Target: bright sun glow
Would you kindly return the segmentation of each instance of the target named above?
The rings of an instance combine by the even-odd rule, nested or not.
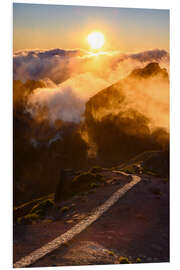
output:
[[[100,32],[93,32],[89,34],[87,38],[88,42],[92,49],[99,49],[103,46],[104,42],[104,35]]]

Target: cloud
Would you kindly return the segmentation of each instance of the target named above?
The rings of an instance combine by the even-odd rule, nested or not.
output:
[[[115,115],[119,113],[133,109],[144,115],[150,119],[150,125],[153,127],[160,126],[169,129],[169,82],[167,77],[164,77],[165,70],[160,69],[158,64],[152,65],[157,68],[157,72],[149,78],[136,76],[131,76],[111,86],[110,81],[99,77],[91,72],[83,73],[72,77],[59,85],[56,85],[49,80],[47,80],[46,87],[35,89],[33,93],[29,96],[27,109],[37,121],[48,119],[51,124],[60,119],[66,122],[73,122],[78,123],[83,121],[86,103],[94,96],[103,89],[109,94],[105,95],[106,99],[103,102],[103,94],[95,105],[94,116],[99,121],[106,115],[111,114]],[[144,72],[148,67],[139,70]],[[115,92],[111,93],[111,89],[115,89]],[[107,103],[107,98],[108,96],[109,100]],[[122,96],[124,97],[122,101]]]
[[[97,100],[95,95],[94,99],[95,101],[93,106],[95,106],[94,113],[93,117],[99,120],[106,116],[110,114],[115,115],[119,113],[126,112],[132,109],[136,111],[150,119],[149,123],[149,127],[153,128],[159,126],[169,129],[169,81],[167,77],[163,77],[160,72],[152,76],[143,78],[142,76],[131,76],[104,90],[105,99],[101,93],[99,93],[99,99]],[[93,103],[90,102],[92,108]],[[98,107],[96,104],[97,101]]]
[[[16,52],[13,57],[13,72],[14,80],[18,80],[25,81],[29,79],[32,80],[38,80],[43,79],[46,77],[50,78],[53,81],[57,83],[66,80],[72,72],[71,71],[71,65],[70,61],[79,56],[83,55],[83,50],[64,50],[60,49],[42,50],[25,50]]]
[[[13,74],[14,80],[19,80],[24,81],[29,80],[38,80],[48,78],[57,84],[61,83],[69,78],[78,74],[90,72],[94,73],[95,75],[107,80],[112,83],[126,76],[135,68],[145,66],[149,62],[156,61],[163,67],[168,68],[169,64],[169,53],[164,50],[157,49],[133,54],[123,54],[117,51],[93,53],[82,50],[83,49],[67,50],[60,49],[42,50],[37,49],[35,50],[23,50],[15,52],[13,58]]]
[[[108,86],[108,83],[104,80],[95,76],[90,73],[86,73],[77,75],[59,85],[51,87],[41,88],[36,89],[30,97],[29,96],[28,102],[27,109],[33,116],[37,121],[41,121],[45,119],[49,119],[50,123],[54,123],[56,120],[60,119],[66,122],[72,122],[79,123],[83,118],[83,114],[85,110],[85,105],[89,98],[96,94],[99,91]],[[46,84],[50,86],[53,84],[48,80]]]
[[[132,54],[129,55],[130,58],[138,60],[142,62],[152,61],[156,61],[157,62],[161,60],[167,60],[165,61],[169,62],[169,55],[166,50],[154,49],[156,50],[151,50],[138,53]]]

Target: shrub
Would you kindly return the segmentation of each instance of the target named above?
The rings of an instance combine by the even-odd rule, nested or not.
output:
[[[44,218],[44,216],[45,216],[48,209],[54,205],[54,203],[53,199],[47,199],[43,201],[42,201],[37,204],[31,209],[30,214],[37,214],[40,218]]]
[[[93,166],[95,167],[91,168],[90,172],[93,173],[97,173],[102,171],[102,168],[98,166]]]
[[[91,172],[84,172],[78,175],[73,179],[73,183],[77,182],[80,183],[87,182],[85,183],[89,182],[92,182],[92,180],[101,181],[103,181],[103,179],[102,175],[93,173]]]
[[[132,165],[130,165],[124,168],[123,170],[127,173],[131,174],[135,174],[140,172],[140,167],[138,165],[134,164]]]
[[[65,207],[62,207],[60,211],[63,213],[68,211],[69,209],[69,207],[67,206],[63,206]]]
[[[99,186],[97,183],[91,183],[90,187],[93,188],[95,188]]]
[[[35,221],[39,219],[39,216],[35,213],[30,213],[22,217],[20,217],[17,219],[17,223],[20,224],[32,224],[34,220]]]
[[[115,253],[113,251],[109,251],[109,255],[111,256],[115,256]]]
[[[129,264],[129,261],[127,257],[125,257],[121,256],[119,259],[119,263],[122,264]]]
[[[97,173],[97,174],[89,172],[84,172],[76,176],[72,181],[72,186],[71,190],[72,196],[87,191],[92,188],[99,185],[99,184],[104,182],[104,179],[102,175]]]
[[[150,175],[154,176],[158,176],[158,173],[152,170],[148,169],[145,167],[144,166],[143,171],[144,173]]]
[[[138,257],[136,260],[136,263],[141,263],[142,262],[141,258]]]

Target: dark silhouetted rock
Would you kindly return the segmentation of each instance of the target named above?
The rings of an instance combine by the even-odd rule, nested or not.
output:
[[[69,169],[63,170],[61,170],[60,174],[60,178],[56,189],[55,196],[55,202],[59,202],[70,197],[71,186],[72,184],[73,174],[73,170]]]
[[[141,68],[133,70],[129,77],[130,77],[147,78],[152,76],[161,75],[163,77],[168,79],[168,74],[165,68],[160,68],[159,64],[155,62],[152,63],[149,63],[148,65],[143,68]]]
[[[85,172],[81,172],[80,174],[75,175],[75,173],[71,170],[62,170],[60,176],[59,183],[58,183],[55,195],[55,201],[56,203],[70,198],[74,196],[90,190],[91,189],[98,187],[102,184],[104,184],[104,179],[102,175],[98,173]]]

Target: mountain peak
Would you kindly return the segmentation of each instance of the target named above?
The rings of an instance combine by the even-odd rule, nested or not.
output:
[[[168,74],[165,68],[161,68],[157,62],[152,62],[148,64],[143,68],[139,68],[132,71],[129,77],[136,77],[147,78],[153,76],[160,75],[164,77],[164,78],[168,78]]]

